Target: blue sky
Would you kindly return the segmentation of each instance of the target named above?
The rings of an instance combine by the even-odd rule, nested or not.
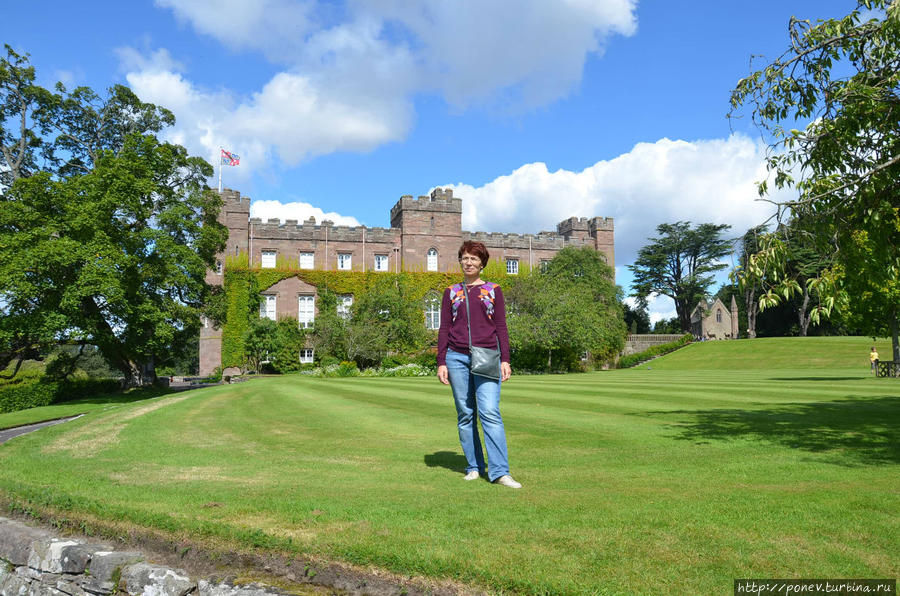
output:
[[[42,84],[87,85],[99,90],[116,83],[129,84],[143,100],[169,107],[179,120],[166,136],[215,163],[220,145],[241,155],[241,166],[224,169],[224,184],[252,197],[253,216],[300,219],[329,217],[339,223],[389,226],[389,208],[404,194],[421,195],[438,186],[451,186],[463,200],[464,229],[526,233],[555,229],[555,223],[572,215],[615,217],[617,281],[629,291],[628,265],[660,223],[682,220],[731,224],[735,237],[765,219],[771,210],[757,199],[754,183],[765,175],[760,137],[747,120],[727,121],[729,92],[748,71],[753,53],[774,58],[786,49],[789,16],[814,19],[844,16],[856,3],[831,0],[694,1],[648,0],[505,0],[501,1],[397,0],[326,2],[291,0],[101,1],[77,3],[50,0],[34,4],[6,3],[0,23],[0,40],[30,55]],[[651,318],[675,316],[671,300],[652,301]]]

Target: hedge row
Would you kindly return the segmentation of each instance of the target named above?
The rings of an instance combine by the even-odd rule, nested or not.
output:
[[[42,380],[36,380],[0,386],[0,413],[10,412],[62,402],[100,394],[116,392],[120,387],[119,381],[112,379],[80,379],[67,382],[61,382]]]
[[[646,350],[636,353],[627,355],[620,358],[617,363],[617,368],[629,368],[647,361],[655,357],[669,353],[688,344],[692,341],[693,337],[689,332],[677,340],[671,342],[650,347]]]

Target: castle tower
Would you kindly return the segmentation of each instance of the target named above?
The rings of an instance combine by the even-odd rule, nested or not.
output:
[[[212,285],[224,285],[224,272],[226,256],[235,256],[241,252],[248,253],[248,235],[250,204],[250,197],[241,197],[240,192],[225,188],[220,194],[224,201],[217,220],[227,227],[229,235],[224,252],[217,255],[216,269],[207,271],[206,282]],[[199,344],[199,375],[204,376],[211,374],[221,363],[222,331],[214,326],[212,322],[203,317],[201,321]]]
[[[571,217],[557,224],[557,233],[564,238],[570,246],[590,246],[603,254],[607,263],[615,269],[614,248],[614,223],[612,218],[603,217],[585,218]]]
[[[391,210],[391,228],[401,230],[401,251],[402,269],[425,271],[435,267],[439,271],[455,270],[457,266],[457,251],[462,241],[461,222],[462,205],[461,199],[453,197],[452,189],[443,189],[437,188],[428,196],[420,196],[416,199],[409,195],[403,196]]]
[[[220,193],[223,200],[223,206],[219,216],[219,222],[226,226],[229,233],[228,242],[223,256],[235,256],[241,252],[248,253],[249,249],[249,230],[250,198],[241,196],[240,192],[226,188]]]

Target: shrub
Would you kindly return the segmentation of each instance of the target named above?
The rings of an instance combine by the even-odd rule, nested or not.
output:
[[[617,368],[629,368],[656,357],[673,351],[690,343],[693,338],[691,334],[687,333],[677,340],[667,343],[653,346],[644,351],[621,357],[617,364]]]
[[[339,364],[339,359],[329,355],[324,355],[318,359],[320,361],[318,363],[321,368],[325,369]]]
[[[79,379],[67,382],[51,381],[44,378],[32,378],[16,383],[10,383],[0,386],[0,413],[10,412],[62,402],[74,400],[95,395],[112,393],[120,390],[120,385],[117,379]]]
[[[29,381],[0,386],[0,413],[10,412],[52,404],[57,394],[59,382],[41,382]]]
[[[434,370],[416,363],[409,363],[403,365],[391,368],[384,368],[379,370],[372,376],[391,377],[407,377],[430,376],[434,374]]]
[[[401,366],[408,363],[409,359],[405,355],[399,354],[391,354],[384,357],[381,364],[383,368],[392,368],[396,367]]]
[[[337,367],[335,372],[337,377],[343,377],[358,376],[359,372],[358,368],[355,362],[351,361],[342,361]]]

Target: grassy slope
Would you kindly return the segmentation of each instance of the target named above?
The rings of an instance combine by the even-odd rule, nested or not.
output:
[[[63,508],[69,516],[98,515],[197,536],[214,544],[232,543],[311,553],[413,573],[456,578],[493,590],[557,593],[727,593],[734,577],[897,577],[897,515],[900,389],[895,380],[867,377],[867,340],[811,339],[702,343],[635,369],[581,375],[516,377],[503,388],[503,406],[513,472],[526,488],[516,492],[480,482],[464,483],[450,392],[431,379],[313,379],[294,377],[264,379],[124,405],[0,445],[0,492],[30,506]],[[726,362],[733,370],[700,370]],[[789,354],[793,370],[774,357]],[[807,358],[826,359],[812,368]]]
[[[863,374],[869,367],[868,353],[873,344],[871,337],[846,337],[762,338],[751,340],[697,342],[642,366],[664,370],[714,370],[783,369],[794,368],[820,372],[838,369],[854,370]],[[891,352],[890,339],[879,339],[874,343],[883,357],[889,358]]]
[[[12,427],[61,418],[92,412],[96,410],[108,410],[123,405],[169,393],[167,389],[153,387],[149,388],[133,389],[127,392],[110,395],[104,395],[65,402],[13,412],[0,413],[0,430]]]

